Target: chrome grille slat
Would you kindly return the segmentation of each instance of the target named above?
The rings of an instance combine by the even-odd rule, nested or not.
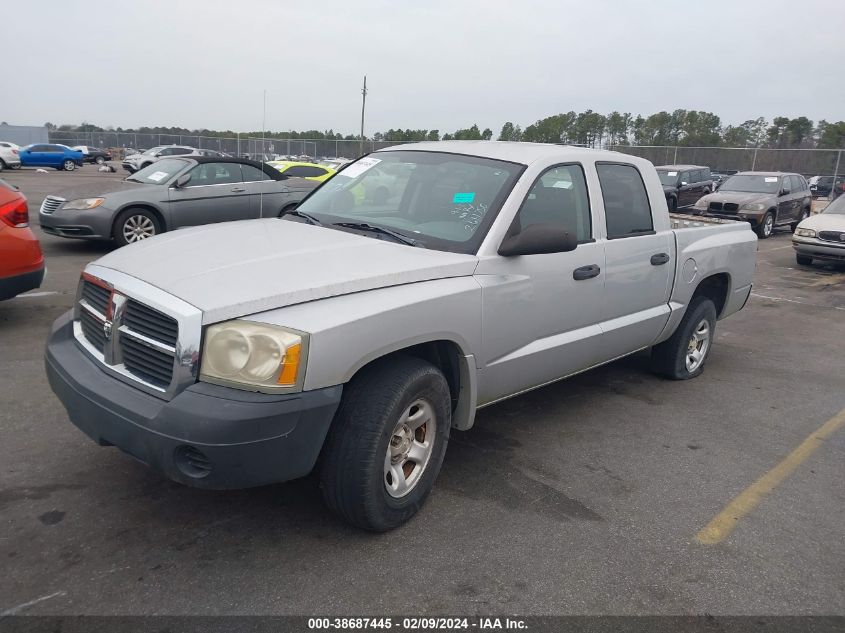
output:
[[[172,347],[176,344],[178,337],[178,325],[175,320],[130,298],[127,303],[122,323],[134,331]]]
[[[843,243],[842,237],[845,233],[845,232],[829,230],[819,231],[818,235],[819,239],[832,242]]]
[[[171,382],[173,370],[173,358],[138,343],[123,334],[120,338],[122,349],[124,365],[128,371],[159,387],[167,387]]]
[[[82,298],[86,300],[91,306],[105,316],[108,312],[108,306],[110,298],[110,293],[108,289],[92,283],[88,281],[83,282]]]
[[[40,212],[46,214],[51,214],[57,210],[66,200],[62,198],[55,196],[47,196],[42,203],[40,208]]]

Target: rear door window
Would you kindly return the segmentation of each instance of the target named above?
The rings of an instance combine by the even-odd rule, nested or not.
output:
[[[596,163],[604,204],[608,239],[616,239],[654,233],[652,214],[646,190],[640,172],[634,167],[630,165],[611,163]]]

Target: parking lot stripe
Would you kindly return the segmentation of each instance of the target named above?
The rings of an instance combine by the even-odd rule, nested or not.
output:
[[[702,529],[696,534],[695,539],[698,543],[708,545],[720,543],[731,534],[739,521],[754,510],[764,496],[768,494],[791,474],[822,445],[825,440],[845,425],[845,408],[808,437],[778,464],[743,491],[736,497]]]

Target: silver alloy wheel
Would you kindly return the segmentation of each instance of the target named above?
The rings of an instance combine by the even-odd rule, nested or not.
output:
[[[691,373],[697,370],[704,361],[709,350],[711,335],[709,321],[706,319],[702,319],[695,329],[690,339],[685,357],[685,364],[687,371]]]
[[[765,236],[769,236],[772,234],[774,226],[774,216],[770,213],[765,216],[763,230]]]
[[[410,493],[419,482],[429,462],[436,439],[436,415],[433,407],[426,399],[418,399],[407,408],[392,431],[384,462],[384,483],[387,493],[394,498],[400,498]]]
[[[140,214],[131,216],[124,222],[123,229],[123,236],[127,243],[133,243],[151,237],[155,235],[155,226],[153,222],[149,217]]]
[[[105,163],[105,161],[104,157],[100,156],[99,156],[95,158],[95,163],[99,165],[101,165]]]
[[[63,165],[63,169],[67,171],[72,171],[75,169],[76,165],[72,160],[66,160]]]

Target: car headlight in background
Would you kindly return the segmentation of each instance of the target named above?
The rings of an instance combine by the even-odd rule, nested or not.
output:
[[[795,231],[795,235],[801,237],[816,237],[816,231],[811,229],[803,228],[797,228]]]
[[[270,325],[237,320],[213,325],[207,328],[202,353],[200,380],[248,390],[270,393],[301,391],[304,380],[308,337],[306,333]]]
[[[62,207],[62,209],[71,210],[84,210],[96,208],[104,202],[105,198],[85,198],[81,199],[77,199],[66,202]]]
[[[749,203],[741,206],[739,210],[746,211],[752,211],[756,212],[764,210],[766,207],[766,203]]]

